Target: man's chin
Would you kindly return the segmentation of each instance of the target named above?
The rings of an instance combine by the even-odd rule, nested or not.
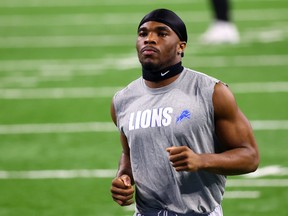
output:
[[[142,65],[143,69],[153,71],[157,71],[159,69],[159,65],[156,64],[151,62],[146,62],[142,63]]]

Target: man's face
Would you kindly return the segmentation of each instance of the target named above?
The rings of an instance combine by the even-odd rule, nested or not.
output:
[[[181,42],[176,33],[168,26],[162,23],[157,22],[153,21],[150,21],[145,23],[140,27],[138,31],[138,35],[136,45],[139,60],[143,67],[143,68],[151,70],[159,70],[164,68],[175,64],[181,61],[181,56],[177,52],[183,52],[184,48],[185,48],[186,44],[185,42]]]

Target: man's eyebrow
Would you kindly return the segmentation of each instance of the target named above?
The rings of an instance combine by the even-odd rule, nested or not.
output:
[[[158,26],[154,29],[157,31],[171,31],[171,29],[167,26]],[[148,28],[146,27],[141,27],[138,29],[138,33],[141,31],[148,31]]]
[[[141,31],[147,31],[147,28],[145,27],[141,27],[138,29],[138,33]]]
[[[165,26],[160,26],[156,27],[156,30],[161,31],[171,31],[171,29],[169,27]]]

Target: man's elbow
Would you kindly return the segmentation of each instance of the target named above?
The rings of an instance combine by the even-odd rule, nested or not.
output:
[[[252,151],[251,149],[250,160],[250,161],[247,172],[249,173],[251,172],[255,172],[257,169],[260,163],[260,157],[259,153],[257,149],[253,149]]]

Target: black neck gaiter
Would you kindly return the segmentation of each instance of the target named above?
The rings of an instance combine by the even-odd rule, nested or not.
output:
[[[165,80],[174,76],[182,72],[183,70],[182,62],[180,60],[180,62],[172,66],[170,66],[161,70],[157,71],[153,71],[145,69],[142,66],[142,73],[143,79],[150,81],[155,82],[163,80]]]

